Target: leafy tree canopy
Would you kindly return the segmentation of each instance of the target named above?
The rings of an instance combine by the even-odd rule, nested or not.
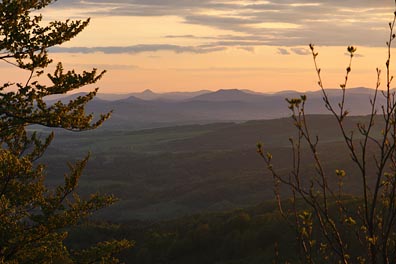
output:
[[[84,21],[53,21],[49,23],[42,23],[43,17],[37,13],[55,0],[2,0],[0,4],[0,59],[5,63],[9,63],[30,73],[25,82],[8,82],[0,85],[0,259],[0,263],[93,263],[97,262],[114,263],[118,261],[112,255],[122,249],[133,245],[128,241],[106,241],[79,252],[69,250],[63,243],[67,235],[67,228],[77,224],[82,219],[98,209],[108,206],[117,200],[112,196],[92,195],[87,199],[81,199],[75,191],[83,169],[88,160],[88,156],[75,164],[69,164],[70,171],[64,175],[64,184],[50,189],[45,183],[46,172],[44,164],[40,164],[38,160],[44,153],[54,137],[53,133],[42,139],[38,134],[26,129],[31,125],[38,125],[75,131],[81,131],[97,128],[109,117],[110,113],[102,115],[95,121],[93,115],[85,113],[85,106],[96,94],[96,89],[67,103],[58,102],[50,105],[44,100],[46,96],[66,93],[97,81],[103,76],[104,71],[99,72],[95,69],[78,73],[73,70],[65,71],[61,63],[57,64],[54,73],[47,75],[50,85],[41,84],[44,77],[44,69],[53,62],[48,53],[48,48],[68,41],[80,33],[89,24],[89,19]]]

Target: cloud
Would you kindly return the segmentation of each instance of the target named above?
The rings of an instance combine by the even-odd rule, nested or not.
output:
[[[194,35],[167,35],[165,36],[163,37],[165,38],[198,38]]]
[[[140,67],[136,65],[122,64],[95,64],[95,68],[109,70],[137,70],[141,69]],[[85,68],[87,69],[92,68],[92,64],[78,64],[74,63],[70,66],[73,67]],[[68,64],[64,64],[67,66],[68,66]]]
[[[205,72],[241,72],[245,71],[249,72],[256,71],[260,71],[273,70],[273,68],[271,67],[207,67],[203,68],[171,68],[169,69],[178,71],[195,72],[200,72],[198,71]]]
[[[255,48],[253,47],[237,47],[237,49],[244,50],[248,52],[254,53],[255,52]]]
[[[147,52],[168,51],[172,51],[176,53],[207,53],[219,51],[226,49],[225,47],[217,46],[183,46],[164,44],[140,44],[142,45],[126,46],[117,46],[95,47],[54,47],[50,49],[51,52],[58,53],[85,53],[83,54],[92,53],[119,54],[127,53],[132,54]]]
[[[283,48],[278,48],[278,52],[276,53],[283,55],[290,55],[290,53],[287,49]]]
[[[298,55],[307,55],[311,54],[311,51],[309,49],[305,48],[291,48],[290,50],[294,53]]]
[[[365,57],[364,56],[364,55],[356,53],[354,53],[354,57],[359,58]],[[345,52],[344,55],[348,56],[349,57],[350,57],[350,53]]]
[[[291,55],[293,53],[299,55],[307,55],[311,54],[311,51],[309,49],[305,48],[295,47],[291,47],[293,48],[278,48],[278,49],[277,53],[281,55]]]
[[[287,47],[292,47],[306,45],[313,42],[318,45],[337,46],[355,45],[362,46],[382,46],[388,30],[387,23],[391,20],[394,7],[392,1],[386,0],[373,0],[369,1],[353,0],[336,1],[332,0],[271,0],[264,1],[258,0],[120,0],[65,0],[54,3],[54,7],[72,9],[88,16],[132,16],[136,17],[145,16],[155,17],[168,16],[177,16],[183,23],[204,26],[233,32],[232,34],[215,36],[175,35],[171,33],[165,36],[158,36],[165,40],[167,47],[157,48],[153,46],[149,47],[143,43],[143,47],[127,47],[126,52],[135,53],[143,49],[156,50],[172,50],[176,52],[192,52],[196,53],[211,52],[197,47],[181,47],[175,44],[173,39],[182,38],[188,38],[200,40],[212,41],[205,44],[214,46],[220,42],[227,42],[224,46],[243,47],[248,48],[254,46],[267,45]],[[302,49],[291,52],[298,54],[305,54]],[[118,51],[123,49],[111,47],[111,50]],[[107,49],[100,52],[112,52]],[[242,40],[246,43],[237,43]]]

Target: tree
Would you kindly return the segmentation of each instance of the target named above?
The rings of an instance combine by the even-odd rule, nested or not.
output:
[[[357,167],[359,173],[360,195],[352,196],[343,190],[343,185],[351,175],[343,169],[327,171],[320,157],[319,138],[310,131],[305,109],[307,97],[303,95],[299,98],[287,99],[297,133],[297,137],[290,140],[292,148],[293,168],[289,175],[280,175],[272,164],[273,156],[264,150],[262,145],[258,143],[258,151],[266,163],[274,178],[276,198],[281,212],[295,230],[302,254],[300,259],[304,263],[396,263],[396,104],[395,91],[391,89],[392,78],[391,69],[391,45],[395,38],[394,32],[396,17],[395,11],[393,21],[389,24],[390,32],[387,46],[386,77],[385,89],[381,91],[381,70],[377,69],[377,77],[375,90],[370,100],[371,113],[365,120],[356,124],[355,130],[349,132],[344,125],[349,116],[345,102],[348,81],[356,48],[351,46],[346,49],[351,58],[347,67],[344,81],[340,86],[342,96],[337,105],[333,103],[325,88],[317,61],[318,55],[314,46],[310,45],[318,79],[318,84],[322,91],[325,106],[336,120],[343,140],[351,158],[351,162]],[[315,177],[305,178],[301,170],[303,151],[306,146],[315,166]],[[284,201],[281,190],[284,186],[291,194],[291,201]],[[378,105],[378,99],[382,95],[387,102],[383,105]],[[337,185],[331,185],[332,179],[336,179]]]
[[[70,250],[63,244],[68,228],[79,223],[81,219],[88,216],[93,212],[114,203],[116,199],[112,195],[103,196],[95,193],[87,199],[81,199],[75,191],[83,169],[88,160],[88,156],[74,164],[69,164],[70,171],[64,175],[64,184],[51,189],[45,185],[45,165],[38,162],[54,137],[54,132],[43,138],[27,128],[32,125],[38,125],[55,128],[61,128],[72,131],[83,131],[97,128],[109,117],[110,113],[102,115],[95,121],[93,115],[85,113],[85,105],[96,95],[97,89],[64,104],[60,101],[48,106],[44,98],[50,95],[63,94],[89,84],[93,84],[103,76],[104,71],[99,72],[95,69],[78,74],[74,70],[65,71],[61,63],[57,64],[54,74],[47,74],[50,85],[40,84],[45,77],[44,70],[53,62],[48,56],[48,48],[61,44],[73,38],[88,25],[90,19],[83,21],[53,21],[46,25],[42,21],[42,16],[37,13],[55,0],[2,0],[0,4],[0,59],[28,72],[29,76],[25,82],[8,82],[0,86],[0,259],[0,263],[93,263],[97,262],[114,263],[118,262],[112,255],[122,249],[132,246],[132,241],[108,241],[78,252]]]

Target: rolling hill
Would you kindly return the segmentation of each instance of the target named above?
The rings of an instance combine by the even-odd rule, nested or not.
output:
[[[99,217],[119,222],[135,219],[167,219],[198,212],[225,210],[252,205],[273,198],[272,177],[266,169],[265,165],[256,152],[256,143],[262,141],[267,151],[271,151],[274,157],[274,164],[279,171],[287,174],[291,164],[291,154],[289,137],[295,137],[296,133],[291,118],[253,121],[241,123],[219,123],[213,124],[180,126],[134,131],[128,129],[110,128],[103,127],[77,135],[71,132],[59,131],[52,145],[44,157],[49,165],[47,169],[50,184],[63,181],[63,172],[67,171],[66,161],[82,158],[87,152],[91,152],[91,159],[81,180],[79,189],[82,194],[98,192],[114,194],[122,200],[114,206],[103,211]],[[325,168],[331,175],[335,169],[344,168],[350,176],[344,186],[347,191],[355,192],[359,190],[355,178],[356,167],[350,164],[348,153],[342,143],[338,129],[332,117],[324,115],[309,116],[309,125],[313,134],[318,134],[320,141],[320,154]],[[311,157],[305,155],[302,170],[309,178],[315,170]],[[344,126],[349,131],[357,128],[354,124],[358,121],[368,121],[362,117],[351,117],[346,120]],[[372,131],[379,135],[380,131]]]
[[[132,95],[124,99],[109,101],[110,100],[95,99],[89,103],[87,110],[90,112],[101,113],[113,110],[113,117],[104,125],[107,127],[127,127],[131,129],[140,129],[189,124],[204,124],[216,122],[241,122],[249,120],[255,120],[281,118],[289,116],[290,112],[285,98],[292,98],[299,97],[301,93],[290,91],[281,92],[273,94],[261,94],[235,89],[204,93],[187,99],[179,100],[165,100],[161,99],[145,100]],[[370,111],[370,100],[375,92],[371,89],[365,88],[356,88],[354,89],[348,89],[345,104],[347,110],[349,110],[351,115],[367,115]],[[308,99],[306,106],[306,113],[311,114],[329,114],[328,110],[324,107],[322,91],[306,92]],[[328,89],[329,99],[338,110],[338,104],[341,100],[341,91],[338,89]],[[383,95],[379,95],[377,107],[380,111],[380,105],[384,103]]]

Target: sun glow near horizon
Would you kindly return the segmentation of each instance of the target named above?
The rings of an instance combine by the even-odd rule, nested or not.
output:
[[[263,92],[274,92],[284,90],[296,90],[300,91],[317,90],[317,80],[308,44],[317,43],[318,59],[326,87],[337,88],[343,81],[349,58],[345,55],[347,46],[356,44],[358,51],[353,63],[349,87],[375,87],[376,67],[385,68],[386,53],[387,23],[392,17],[393,5],[385,0],[364,2],[355,0],[336,4],[326,0],[320,1],[303,0],[296,3],[286,1],[261,1],[205,0],[201,2],[173,0],[163,2],[134,0],[128,2],[117,0],[109,2],[96,0],[70,1],[61,0],[42,11],[46,21],[69,18],[76,19],[91,17],[91,23],[81,34],[67,44],[50,51],[55,62],[62,61],[67,69],[88,70],[93,67],[107,70],[106,76],[98,83],[101,93],[119,93],[136,92],[148,89],[158,92],[230,89],[228,88],[247,89]],[[4,74],[0,77],[0,81],[10,81],[4,76],[16,75],[8,65],[1,65]]]
[[[270,46],[263,46],[252,52],[241,49],[233,49],[226,52],[215,52],[198,56],[194,54],[175,54],[171,51],[152,52],[136,54],[76,54],[71,57],[66,54],[56,54],[57,59],[64,61],[66,67],[82,70],[94,67],[107,70],[106,76],[99,83],[102,93],[122,93],[142,91],[148,89],[159,92],[209,90],[228,89],[248,89],[260,92],[274,92],[284,90],[296,90],[301,91],[318,90],[317,79],[311,54],[299,55],[294,53],[288,48],[283,48],[291,54],[283,55],[279,54],[279,48]],[[354,59],[348,87],[374,87],[376,79],[376,67],[385,69],[386,49],[376,48],[358,47],[357,55]],[[343,82],[349,58],[346,54],[346,47],[323,47],[318,46],[317,51],[319,52],[318,61],[322,70],[322,77],[327,88],[336,88]],[[309,47],[294,47],[295,50],[307,52]],[[138,60],[140,64],[133,64]]]

